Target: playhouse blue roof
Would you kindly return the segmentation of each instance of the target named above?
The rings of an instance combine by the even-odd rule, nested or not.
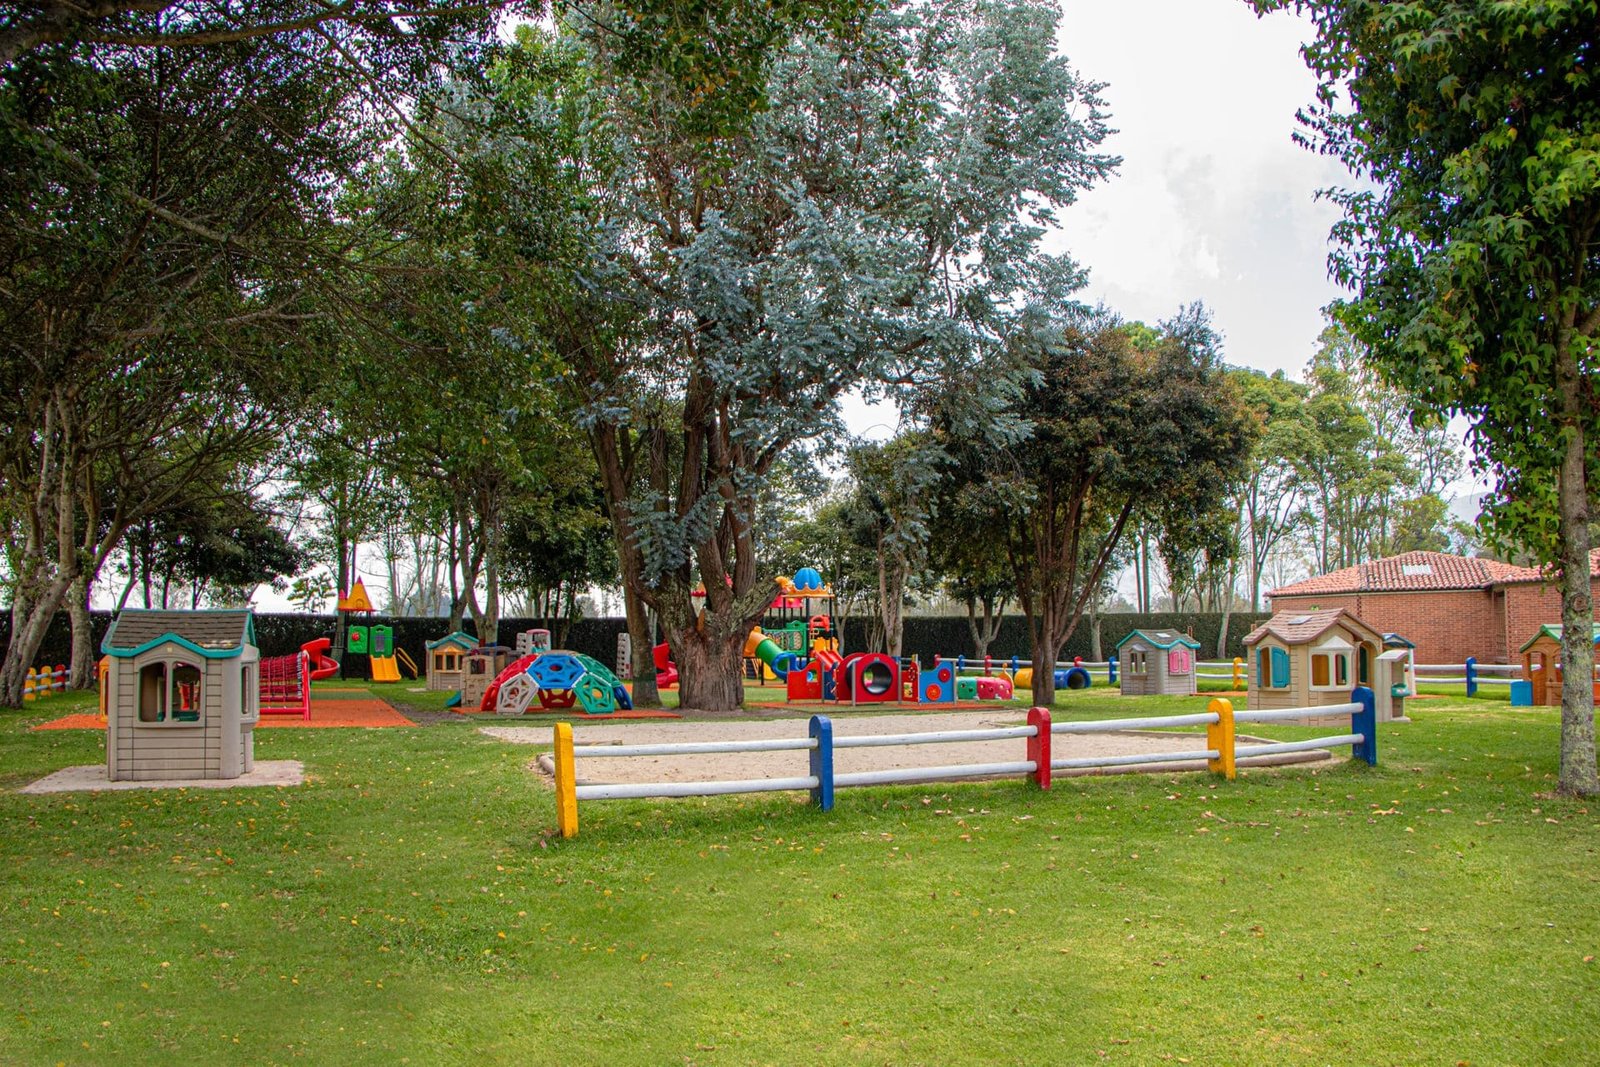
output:
[[[1118,650],[1127,642],[1137,637],[1160,649],[1169,650],[1180,644],[1196,650],[1200,649],[1200,643],[1184,634],[1169,630],[1155,630],[1147,631],[1135,629],[1122,638],[1114,647]]]
[[[437,640],[425,642],[426,648],[430,651],[446,644],[454,644],[466,649],[474,648],[478,643],[476,638],[461,631],[455,631]]]

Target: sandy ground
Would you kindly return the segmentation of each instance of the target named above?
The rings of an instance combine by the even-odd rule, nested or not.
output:
[[[623,759],[579,758],[580,784],[709,781],[803,776],[808,769],[805,751],[627,757]],[[575,746],[592,746],[700,741],[799,738],[807,734],[804,721],[780,721],[647,723],[625,726],[578,724],[574,730]],[[1016,739],[834,750],[834,773],[1016,761],[1025,760],[1025,740]],[[833,717],[835,742],[844,737],[1020,726],[1026,717],[1015,712],[980,711],[934,714]],[[1168,733],[1125,731],[1091,735],[1058,735],[1053,738],[1052,760],[1204,750],[1205,732]],[[483,726],[479,732],[510,743],[550,745],[553,734],[550,726]],[[1240,736],[1238,764],[1244,766],[1323,761],[1332,757],[1324,750],[1248,759],[1248,744],[1261,742]],[[1128,769],[1146,772],[1204,770],[1204,761],[1167,761]],[[1098,768],[1080,771],[1055,771],[1053,775],[1120,773],[1120,768]],[[554,771],[547,753],[538,759],[546,776]]]
[[[109,781],[105,764],[77,766],[62,769],[19,789],[22,794],[42,794],[83,791],[110,791],[181,788],[192,789],[224,789],[229,788],[300,785],[304,780],[304,767],[300,760],[255,761],[252,771],[233,779],[169,779],[138,781]]]

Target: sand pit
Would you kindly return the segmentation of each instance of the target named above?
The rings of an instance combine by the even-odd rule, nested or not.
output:
[[[580,784],[712,781],[788,777],[806,774],[807,758],[803,751],[579,759],[577,769]],[[805,737],[805,721],[797,719],[753,722],[684,722],[622,726],[579,724],[574,728],[575,745],[587,746]],[[1009,740],[835,750],[835,773],[1023,760],[1024,741]],[[833,717],[835,739],[856,736],[1020,726],[1026,717],[1012,710],[910,715],[844,715]],[[1204,732],[1125,731],[1115,733],[1053,737],[1054,760],[1185,751],[1205,748]],[[1324,750],[1250,758],[1247,748],[1258,739],[1239,736],[1238,766],[1257,766],[1324,761],[1333,757]],[[550,745],[553,737],[550,727],[484,726],[479,732],[512,743]],[[1054,772],[1055,777],[1082,774],[1205,770],[1204,760],[1144,764],[1133,768],[1102,768]],[[547,776],[554,770],[547,754],[538,763]]]

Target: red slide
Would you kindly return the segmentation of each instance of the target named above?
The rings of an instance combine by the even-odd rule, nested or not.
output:
[[[678,672],[676,666],[670,661],[670,652],[668,644],[664,642],[653,647],[653,656],[654,664],[658,672],[657,677],[657,688],[664,688],[678,684]]]
[[[327,655],[333,640],[325,637],[315,639],[302,645],[302,650],[309,656],[311,669],[309,677],[313,680],[319,680],[331,677],[339,671],[339,664]]]

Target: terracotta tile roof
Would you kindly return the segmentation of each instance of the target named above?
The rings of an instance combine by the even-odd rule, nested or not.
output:
[[[1518,567],[1502,564],[1505,572],[1498,580],[1499,583],[1506,584],[1541,581],[1545,580],[1544,574],[1541,568],[1533,567]],[[1590,555],[1590,578],[1600,577],[1600,549],[1593,549]]]
[[[1416,551],[1363,563],[1268,591],[1267,597],[1344,594],[1362,592],[1394,592],[1424,590],[1484,589],[1506,581],[1536,580],[1538,571],[1491,560],[1424,551]]]

